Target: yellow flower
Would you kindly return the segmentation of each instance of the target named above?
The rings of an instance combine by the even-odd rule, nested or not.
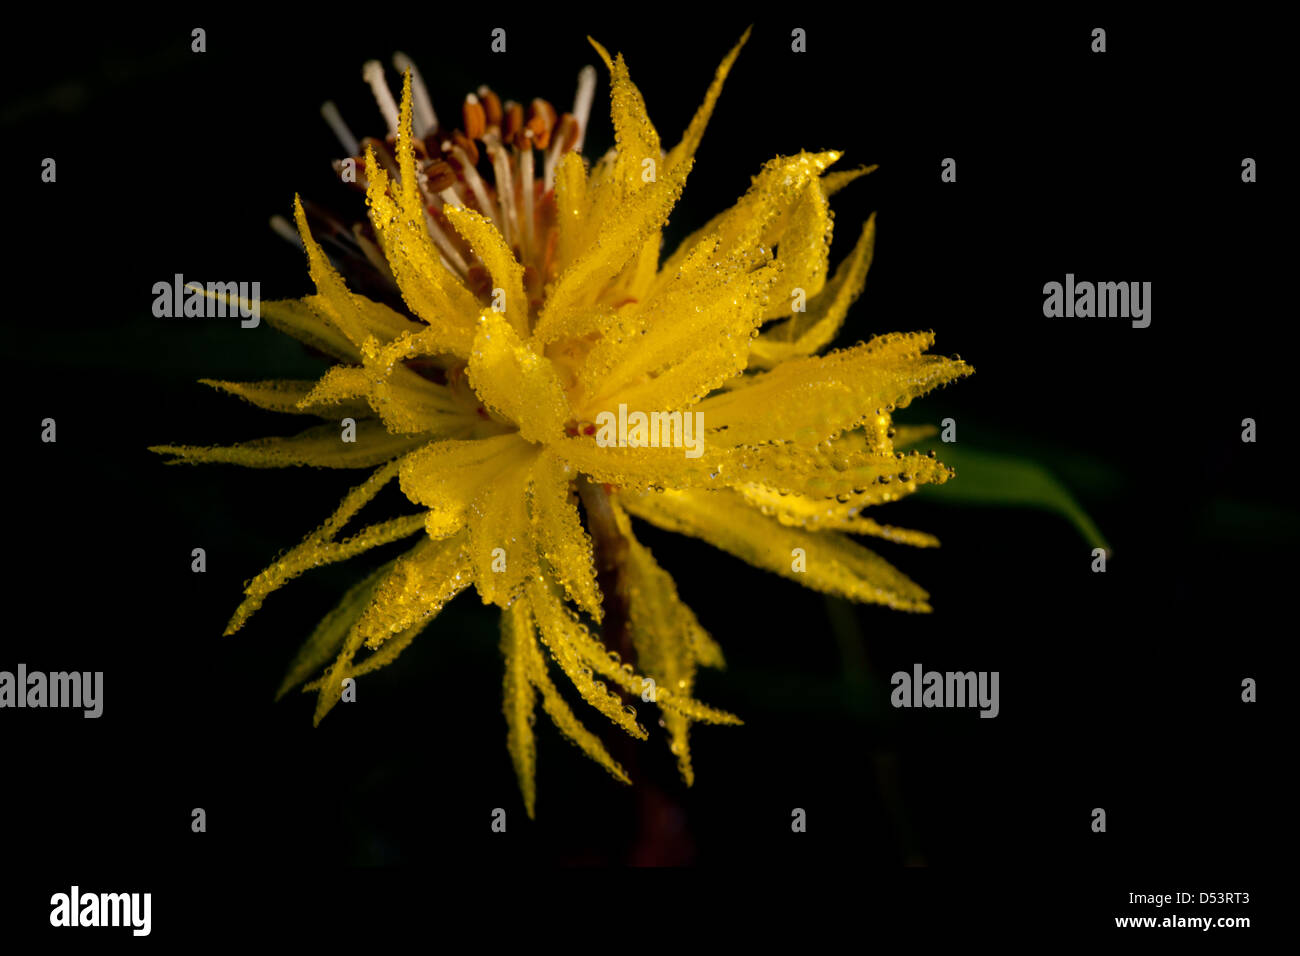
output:
[[[442,134],[418,75],[406,70],[399,112],[385,89],[394,150],[366,140],[364,179],[377,261],[391,272],[408,314],[351,292],[311,234],[301,202],[294,209],[316,295],[261,305],[268,322],[338,360],[318,381],[208,382],[265,408],[347,422],[227,447],[158,446],[177,461],[374,469],[322,526],[251,581],[227,631],[238,630],[272,590],[310,568],[419,534],[417,545],[355,586],[310,637],[289,670],[280,694],[314,676],[317,723],[339,699],[346,681],[391,662],[455,594],[473,585],[484,603],[501,608],[508,744],[529,816],[535,811],[533,710],[538,702],[562,732],[621,781],[628,775],[570,709],[549,675],[554,662],[586,702],[635,738],[648,734],[619,692],[657,705],[685,782],[693,782],[687,731],[693,722],[740,723],[691,696],[698,665],[722,666],[722,651],[679,598],[672,579],[634,536],[629,516],[704,540],[754,565],[828,594],[913,611],[929,611],[926,592],[847,534],[863,534],[923,546],[937,543],[928,535],[878,524],[862,511],[952,474],[931,455],[895,451],[929,432],[892,426],[891,415],[914,398],[972,371],[960,361],[928,355],[931,333],[896,333],[821,356],[863,286],[874,244],[874,219],[866,222],[851,253],[829,278],[830,195],[870,169],[828,173],[839,152],[806,153],[770,160],[744,196],[661,260],[661,230],[685,183],[709,117],[746,34],[724,61],[681,142],[665,153],[623,59],[592,43],[610,70],[615,148],[588,166],[581,154],[595,75],[584,70],[574,111],[561,117],[539,100],[527,112],[483,89],[464,103],[465,130]],[[341,534],[359,511],[393,478],[420,512]],[[637,661],[624,663],[592,630],[616,606]],[[608,571],[614,593],[601,594],[596,566]],[[479,146],[492,166],[491,176],[478,173]]]

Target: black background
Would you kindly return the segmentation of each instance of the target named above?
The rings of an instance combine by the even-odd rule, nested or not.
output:
[[[914,404],[905,421],[958,420],[960,443],[1035,459],[1063,479],[1115,548],[1107,574],[1090,573],[1090,547],[1064,518],[1043,511],[953,506],[919,496],[886,508],[884,520],[937,533],[940,550],[877,549],[933,594],[932,616],[840,606],[692,541],[643,528],[640,533],[729,657],[726,671],[701,674],[700,698],[744,716],[745,727],[694,730],[695,788],[684,789],[662,738],[621,753],[638,785],[624,789],[539,720],[538,821],[526,820],[506,750],[495,614],[465,594],[393,665],[362,681],[358,701],[311,728],[311,696],[270,702],[288,659],[345,587],[394,551],[315,572],[287,585],[236,638],[220,636],[243,582],[323,520],[359,473],[162,466],[148,444],[222,444],[296,427],[193,381],[308,376],[321,366],[267,326],[151,318],[152,283],[172,277],[257,280],[272,299],[310,291],[303,256],[266,227],[297,193],[361,214],[328,169],[338,147],[316,111],[332,97],[358,136],[384,131],[359,67],[403,49],[419,63],[445,125],[465,93],[486,81],[504,96],[569,104],[578,68],[598,61],[583,35],[623,52],[665,142],[673,144],[747,19],[575,13],[548,18],[312,10],[282,19],[189,14],[135,21],[37,21],[6,36],[1,119],[11,188],[4,318],[8,609],[0,669],[105,671],[105,716],[21,709],[0,714],[6,865],[50,874],[28,884],[35,903],[10,921],[45,923],[48,894],[70,885],[155,889],[155,910],[173,873],[237,873],[254,882],[306,867],[328,882],[349,865],[402,863],[446,874],[487,865],[507,882],[517,865],[688,863],[790,874],[930,865],[1051,899],[1049,887],[1084,880],[1089,921],[1107,923],[1129,891],[1251,888],[1276,847],[1280,701],[1288,690],[1276,657],[1288,634],[1294,511],[1288,458],[1294,337],[1284,228],[1280,35],[1267,21],[1146,23],[1115,15],[760,18],[724,92],[671,226],[668,245],[735,200],[768,157],[832,147],[880,170],[836,196],[837,262],[869,212],[878,211],[877,258],[841,343],[892,330],[935,329],[938,351],[970,360],[976,376]],[[1001,715],[890,709],[888,675],[919,661],[928,668],[1001,671]],[[1153,324],[1043,318],[1041,286],[1070,272],[1083,279],[1153,282]],[[603,68],[587,154],[611,142]],[[1091,27],[1108,28],[1108,53],[1089,53]],[[488,51],[492,27],[507,28],[508,54]],[[1240,702],[1245,676],[1260,681],[1260,703]],[[208,573],[190,573],[191,548],[207,548]],[[42,418],[58,420],[58,444],[39,442]],[[808,30],[808,53],[790,52],[791,27]],[[791,808],[808,810],[808,833],[790,833]],[[58,183],[39,182],[43,157],[58,159]],[[507,809],[508,834],[489,832],[493,807]],[[1259,421],[1259,443],[1240,442],[1243,417]],[[206,28],[208,53],[189,52],[192,27]],[[1258,160],[1259,183],[1240,182],[1244,156]],[[958,183],[940,183],[939,163],[957,158]],[[190,832],[191,808],[206,808],[208,833]],[[1091,808],[1107,809],[1108,832],[1090,832]]]

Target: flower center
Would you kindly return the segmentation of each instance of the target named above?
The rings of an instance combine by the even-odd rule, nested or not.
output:
[[[429,231],[446,267],[458,275],[475,295],[490,304],[493,290],[489,273],[442,213],[445,205],[464,205],[491,219],[524,267],[525,293],[534,312],[541,306],[545,285],[555,279],[557,231],[554,185],[556,167],[565,152],[582,150],[595,90],[596,72],[590,65],[580,72],[572,111],[560,114],[547,100],[536,98],[527,105],[501,98],[485,85],[464,97],[460,127],[441,127],[417,68],[400,53],[393,60],[398,70],[410,70],[412,79],[414,147]],[[321,110],[346,151],[360,170],[367,145],[394,180],[401,178],[394,152],[399,123],[398,108],[379,61],[370,61],[362,71],[389,126],[385,141],[367,137],[358,143],[331,102]],[[334,167],[341,170],[345,160],[337,160]],[[364,191],[364,181],[355,184]]]

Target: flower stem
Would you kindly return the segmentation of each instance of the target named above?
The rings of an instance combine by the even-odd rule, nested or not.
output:
[[[638,781],[635,831],[624,862],[637,866],[680,865],[690,862],[694,856],[694,847],[685,825],[685,813],[679,802],[654,780],[641,778],[644,766],[635,740],[620,734],[613,743],[614,751],[634,780]],[[630,597],[624,572],[628,545],[618,528],[609,495],[605,487],[580,476],[577,480],[577,488],[586,512],[588,529],[593,540],[597,580],[603,595],[603,639],[607,648],[618,652],[622,660],[632,662],[634,654],[629,617]]]
[[[629,602],[625,579],[622,571],[627,551],[627,543],[619,532],[608,493],[603,486],[580,476],[577,480],[578,492],[586,511],[588,528],[593,538],[597,580],[603,596],[603,639],[607,647],[618,652],[622,659],[630,660],[633,652],[629,620]]]

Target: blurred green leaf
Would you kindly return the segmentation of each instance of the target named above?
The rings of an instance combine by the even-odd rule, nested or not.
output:
[[[967,505],[971,504],[1038,508],[1057,513],[1068,519],[1091,546],[1111,550],[1100,530],[1062,482],[1047,468],[1029,459],[950,445],[943,448],[940,458],[956,470],[957,478],[942,485],[927,486],[919,492],[929,500]]]

